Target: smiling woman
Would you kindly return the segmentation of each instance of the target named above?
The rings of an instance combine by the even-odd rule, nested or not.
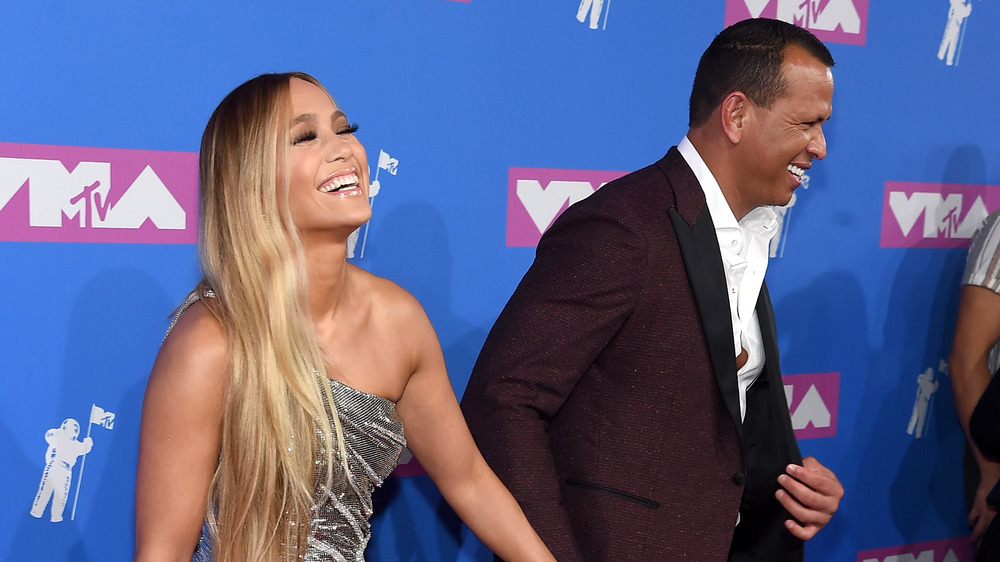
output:
[[[408,446],[451,505],[484,543],[508,560],[553,560],[510,494],[486,464],[467,429],[447,375],[439,343],[420,304],[399,286],[346,263],[348,235],[370,217],[368,162],[347,118],[315,78],[300,73],[260,75],[237,88],[222,101],[206,127],[201,149],[201,266],[204,277],[179,309],[149,377],[143,407],[136,499],[136,560],[361,560],[370,535],[371,493],[393,469],[403,447]]]
[[[301,234],[314,228],[324,231],[329,228],[349,229],[348,234],[369,219],[371,212],[368,202],[368,165],[365,150],[354,134],[359,127],[351,124],[326,91],[316,83],[295,77],[289,84],[290,111],[294,115],[289,133],[291,141],[287,152],[288,172],[288,200],[292,220]]]

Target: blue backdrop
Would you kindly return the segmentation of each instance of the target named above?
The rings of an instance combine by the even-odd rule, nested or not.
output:
[[[785,18],[820,33],[836,58],[833,119],[825,126],[830,156],[810,170],[810,182],[787,212],[768,275],[791,402],[804,453],[814,455],[837,473],[847,490],[839,514],[807,547],[807,561],[876,560],[907,552],[923,560],[969,560],[961,479],[962,434],[955,416],[946,365],[970,226],[999,205],[1000,146],[993,114],[1000,6],[988,0],[763,0],[637,1],[423,0],[88,3],[50,1],[0,3],[0,406],[0,557],[9,560],[127,560],[132,557],[134,478],[140,408],[145,382],[171,311],[197,280],[195,154],[204,125],[219,100],[236,85],[261,72],[304,70],[320,78],[355,122],[380,185],[369,226],[360,231],[354,262],[407,288],[422,302],[438,332],[456,391],[460,396],[485,335],[533,257],[529,217],[542,223],[611,176],[657,160],[686,130],[688,92],[701,51],[730,20],[760,14]],[[491,560],[488,553],[443,503],[430,481],[411,462],[379,492],[369,560]],[[62,522],[52,522],[62,495],[67,499]],[[538,187],[535,200],[519,194],[519,187]]]

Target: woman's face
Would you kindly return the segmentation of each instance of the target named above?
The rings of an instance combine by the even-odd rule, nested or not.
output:
[[[290,82],[291,119],[288,125],[290,144],[287,160],[289,184],[288,203],[292,219],[301,236],[322,232],[340,232],[344,238],[370,218],[368,165],[365,150],[354,134],[356,128],[351,125],[344,114],[323,90],[312,83],[293,77]]]

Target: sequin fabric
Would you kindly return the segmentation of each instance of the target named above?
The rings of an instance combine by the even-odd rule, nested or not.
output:
[[[373,512],[371,496],[374,488],[381,485],[395,467],[405,443],[403,428],[394,403],[382,397],[357,390],[340,382],[331,380],[331,389],[343,429],[350,475],[329,489],[317,478],[317,500],[314,506],[307,551],[300,559],[309,562],[364,562],[364,552],[370,537],[369,519]],[[203,532],[192,562],[212,562],[210,543],[206,527]],[[326,459],[322,451],[317,451],[316,475],[326,474]],[[338,452],[335,456],[336,463],[341,461]]]
[[[307,562],[335,561],[340,562],[364,562],[363,554],[370,537],[369,519],[372,514],[372,492],[394,469],[405,444],[402,424],[396,412],[394,403],[382,397],[360,391],[331,379],[331,389],[342,426],[350,475],[331,489],[319,485],[305,558]],[[325,455],[317,454],[317,474],[326,474]]]
[[[343,431],[349,473],[347,478],[336,478],[332,489],[326,487],[323,476],[327,471],[326,455],[322,449],[316,453],[316,500],[310,525],[307,552],[298,558],[307,562],[364,562],[364,552],[370,537],[370,517],[373,513],[371,496],[375,487],[380,486],[393,470],[406,443],[402,424],[393,402],[380,396],[361,391],[335,380],[328,379]],[[206,524],[196,550],[192,558],[192,562],[212,562],[209,533]],[[182,305],[175,317],[179,315],[199,297],[193,296]],[[340,453],[335,446],[334,462],[341,463]],[[322,433],[317,429],[318,441],[326,447]]]

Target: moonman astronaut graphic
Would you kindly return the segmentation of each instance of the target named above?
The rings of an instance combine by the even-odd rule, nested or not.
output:
[[[946,65],[953,65],[960,44],[962,27],[964,20],[970,15],[972,7],[971,0],[967,3],[962,0],[950,0],[950,6],[948,16],[948,20],[942,41],[939,49],[938,56],[939,60],[945,60]]]
[[[589,26],[590,29],[597,29],[605,0],[581,0],[577,15],[577,19],[580,23],[585,21],[588,10],[590,11]]]
[[[364,241],[362,246],[358,252],[357,247],[361,234],[362,229],[364,229],[364,237],[366,241],[370,221],[359,227],[349,235],[347,253],[347,258],[364,257]],[[369,204],[373,205],[375,196],[380,192],[380,181],[376,179],[370,182],[369,191]]]
[[[45,455],[46,463],[30,513],[34,517],[41,518],[50,498],[52,499],[51,522],[59,522],[63,520],[63,512],[66,505],[72,478],[72,469],[78,457],[89,453],[93,445],[93,440],[87,436],[82,442],[76,439],[80,432],[80,425],[75,419],[69,418],[62,422],[61,427],[47,430],[45,437],[48,447]]]
[[[915,401],[907,430],[908,434],[912,435],[916,438],[922,438],[927,422],[927,414],[931,399],[939,386],[939,381],[935,380],[935,374],[933,368],[927,368],[917,379],[918,385]]]
[[[369,203],[373,211],[374,208],[375,197],[379,194],[381,187],[379,176],[380,171],[385,170],[391,175],[395,176],[397,174],[399,161],[380,149],[379,156],[374,179],[370,182],[369,191]],[[363,258],[366,246],[368,232],[371,222],[370,220],[350,234],[348,239],[347,258],[353,258],[358,257]],[[356,251],[359,240],[362,244],[359,252]],[[360,234],[364,228],[364,235]]]

